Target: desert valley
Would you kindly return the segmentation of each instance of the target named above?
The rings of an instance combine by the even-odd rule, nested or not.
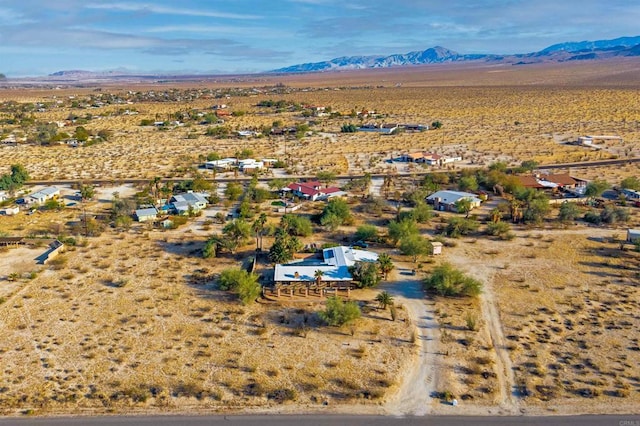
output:
[[[0,414],[7,416],[79,414],[255,412],[332,412],[404,415],[445,414],[546,415],[596,413],[639,414],[640,398],[640,59],[615,58],[596,61],[528,64],[467,63],[301,74],[279,74],[134,81],[3,83],[0,89]]]

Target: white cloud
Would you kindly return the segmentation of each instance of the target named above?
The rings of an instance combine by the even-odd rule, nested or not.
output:
[[[231,19],[249,20],[262,19],[261,15],[242,14],[205,10],[199,10],[183,8],[168,7],[159,5],[151,4],[112,3],[101,4],[93,3],[86,5],[86,8],[93,9],[114,11],[135,12],[148,12],[157,14],[176,15],[187,16],[220,18]]]

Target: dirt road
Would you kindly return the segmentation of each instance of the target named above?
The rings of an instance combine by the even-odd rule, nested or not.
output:
[[[397,280],[384,285],[382,289],[392,293],[397,304],[404,306],[413,322],[416,328],[418,350],[413,361],[407,368],[400,380],[398,392],[388,400],[384,408],[389,415],[412,415],[421,416],[431,413],[432,395],[434,393],[440,355],[438,352],[439,332],[438,324],[435,317],[433,303],[428,300],[422,290],[421,281],[414,276],[409,274],[410,268],[398,267]]]

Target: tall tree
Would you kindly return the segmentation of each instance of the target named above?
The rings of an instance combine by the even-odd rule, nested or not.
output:
[[[252,225],[252,229],[255,234],[256,242],[256,250],[262,250],[262,240],[265,227],[267,221],[267,217],[265,213],[261,213],[258,218],[254,221]]]
[[[389,274],[395,267],[391,258],[387,253],[381,253],[378,257],[378,265],[379,269],[385,280],[387,280]]]
[[[413,262],[416,263],[419,256],[431,254],[433,249],[431,242],[426,239],[418,234],[414,234],[406,237],[401,240],[399,249],[402,254],[408,255],[413,257]]]

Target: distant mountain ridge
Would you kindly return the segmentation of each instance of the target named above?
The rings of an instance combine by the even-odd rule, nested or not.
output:
[[[500,62],[522,65],[534,63],[602,59],[615,56],[640,56],[640,36],[633,37],[622,37],[610,40],[571,42],[555,44],[537,52],[522,54],[505,55],[491,54],[462,54],[440,46],[433,47],[422,51],[415,51],[404,54],[394,54],[386,56],[347,56],[319,62],[299,64],[273,70],[272,73],[297,73],[355,69],[383,68],[399,66],[469,61]]]

